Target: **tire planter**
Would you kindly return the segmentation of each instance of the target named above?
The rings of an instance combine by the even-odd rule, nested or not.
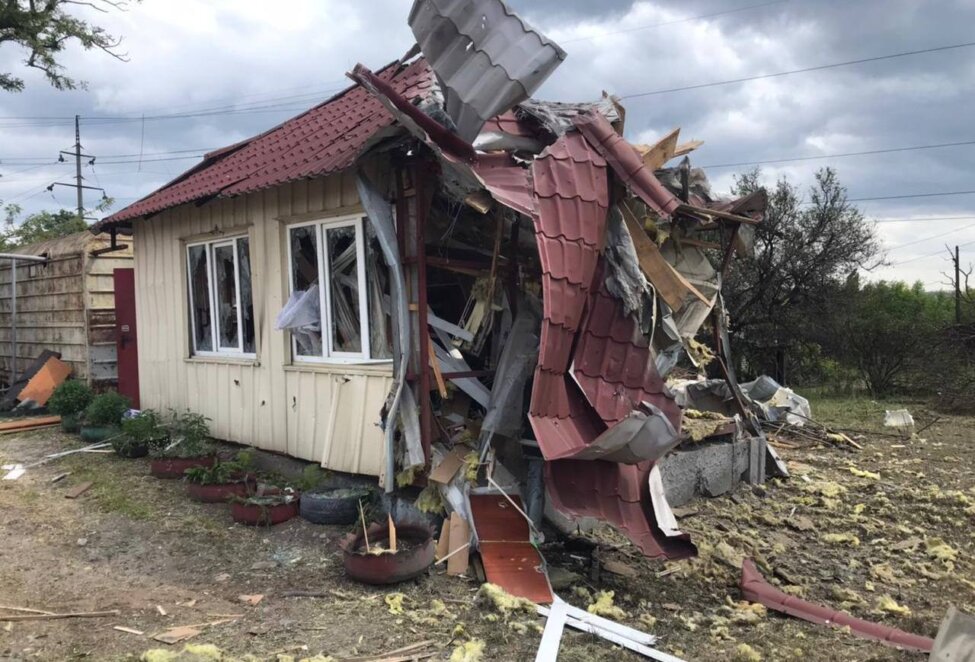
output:
[[[295,497],[291,502],[282,502],[279,498],[269,497],[269,501],[276,502],[267,504],[237,501],[231,504],[231,514],[235,522],[251,526],[272,526],[294,518],[298,513],[299,498]],[[257,500],[261,497],[253,497]]]
[[[150,467],[150,474],[158,478],[167,479],[183,478],[185,470],[200,466],[210,468],[216,463],[216,456],[204,456],[206,457],[188,458],[158,458],[151,460]]]
[[[80,432],[81,426],[78,415],[64,415],[61,420],[61,428],[64,433],[76,433]]]
[[[358,505],[360,500],[370,501],[371,493],[368,489],[352,488],[337,488],[303,493],[300,503],[299,513],[302,518],[308,521],[319,524],[347,525],[353,523],[359,516]]]
[[[398,543],[404,547],[396,553],[371,554],[364,551],[363,533],[361,529],[348,535],[342,542],[344,568],[349,577],[363,583],[377,585],[400,583],[414,578],[424,573],[433,564],[435,548],[431,530],[426,526],[403,524],[396,527]],[[372,524],[368,530],[369,541],[389,541],[389,525]]]
[[[249,495],[248,484],[242,482],[236,483],[201,485],[197,483],[187,483],[187,491],[191,498],[204,503],[225,503],[236,496],[242,498]]]
[[[81,426],[80,433],[82,439],[91,443],[98,443],[120,434],[120,429],[116,427]]]
[[[126,446],[114,447],[115,452],[118,456],[131,459],[140,458],[147,456],[149,452],[149,446],[146,444],[127,444]]]

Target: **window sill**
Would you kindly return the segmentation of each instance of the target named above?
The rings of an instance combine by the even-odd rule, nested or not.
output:
[[[393,364],[392,360],[372,360],[360,362],[295,362],[284,365],[284,371],[289,372],[310,372],[332,374],[355,374],[385,376],[392,377]]]
[[[194,356],[184,357],[184,362],[194,364],[223,364],[256,367],[260,366],[260,361],[255,357],[227,355],[226,356],[214,355],[192,355]]]

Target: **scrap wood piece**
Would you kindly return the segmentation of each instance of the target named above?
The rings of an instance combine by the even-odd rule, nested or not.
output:
[[[38,614],[51,615],[55,613],[48,611],[30,608],[11,606],[4,605],[0,605],[0,610],[16,611],[21,612],[31,613]]]
[[[449,484],[465,461],[466,453],[462,452],[459,448],[455,448],[448,453],[429,475],[429,480],[438,483],[445,485]]]
[[[39,417],[27,417],[0,423],[0,433],[15,432],[34,429],[40,427],[46,427],[58,424],[62,421],[60,416],[41,416]]]
[[[447,557],[447,574],[455,576],[463,575],[467,571],[469,564],[469,556],[470,528],[467,522],[458,512],[453,511],[450,518],[448,552]]]
[[[440,536],[437,542],[435,553],[435,557],[439,560],[445,558],[449,550],[449,532],[450,522],[448,517],[443,523]]]
[[[681,308],[686,297],[690,294],[695,296],[708,306],[711,302],[664,258],[656,244],[648,236],[633,212],[625,203],[618,206],[633,242],[641,270],[667,304],[675,311]]]
[[[28,381],[25,387],[18,394],[16,398],[22,402],[29,400],[34,402],[39,406],[44,406],[58,386],[65,381],[72,371],[71,365],[64,362],[52,355]]]
[[[199,635],[202,631],[192,626],[180,626],[152,636],[152,639],[171,645]]]
[[[57,475],[50,480],[51,484],[59,482],[67,477],[73,473],[69,471]]]
[[[813,623],[841,628],[849,627],[852,634],[865,638],[875,640],[889,646],[920,652],[930,653],[934,643],[932,639],[914,634],[895,628],[857,618],[845,612],[820,605],[786,594],[768,583],[758,570],[751,559],[745,558],[742,564],[742,573],[740,584],[743,596],[748,601],[761,603],[770,609],[806,620]]]
[[[643,162],[646,167],[652,171],[658,170],[668,161],[674,157],[680,130],[680,128],[676,128],[664,136],[652,146],[640,145],[635,146],[642,154]]]
[[[71,488],[64,494],[65,498],[74,499],[80,496],[94,485],[92,481],[86,481]]]
[[[448,394],[444,378],[441,370],[440,363],[436,357],[436,355],[432,338],[428,336],[428,343],[429,347],[428,362],[433,371],[437,387],[441,398],[446,399]]]
[[[676,146],[672,154],[672,158],[683,156],[695,150],[704,144],[704,141],[700,140],[692,140]]]
[[[265,596],[262,594],[242,594],[237,596],[238,601],[247,604],[251,606],[255,606],[261,602]]]
[[[137,635],[145,635],[144,631],[139,630],[123,626],[119,626],[115,625],[117,626],[113,626],[113,629],[118,631],[132,634]]]
[[[122,612],[118,610],[110,610],[106,611],[86,612],[56,613],[44,613],[16,615],[10,616],[0,615],[0,621],[48,620],[75,618],[97,618],[118,615]]]
[[[387,662],[392,658],[405,660],[409,660],[432,656],[436,652],[431,652],[429,656],[419,652],[423,649],[434,645],[436,643],[433,639],[423,641],[379,654],[370,655],[346,658],[340,658],[340,662]],[[406,655],[412,653],[414,655]]]

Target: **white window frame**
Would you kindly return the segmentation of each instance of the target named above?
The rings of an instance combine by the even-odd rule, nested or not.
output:
[[[243,310],[240,277],[240,260],[238,240],[246,238],[250,247],[249,235],[244,234],[214,240],[187,242],[185,250],[188,295],[190,315],[190,330],[192,355],[202,357],[230,357],[250,359],[256,358],[256,352],[244,352],[243,347],[244,339]],[[228,246],[233,248],[237,312],[237,329],[238,341],[236,347],[222,347],[220,343],[220,317],[217,310],[216,293],[216,263],[214,259],[214,249]],[[208,283],[208,295],[210,302],[210,329],[212,350],[201,350],[197,348],[194,297],[191,279],[192,269],[190,258],[190,248],[203,246],[206,252]]]
[[[291,239],[291,231],[298,228],[314,226],[317,251],[316,260],[319,277],[319,289],[323,356],[299,355],[296,340],[291,338],[292,359],[294,363],[309,364],[320,364],[353,363],[357,364],[388,363],[392,360],[371,358],[368,290],[366,277],[365,214],[357,214],[290,224],[286,225],[287,263],[286,268],[289,296],[294,293],[293,249]],[[332,328],[331,291],[331,272],[325,239],[328,230],[352,226],[355,230],[359,310],[361,352],[343,352],[334,350],[334,336]]]

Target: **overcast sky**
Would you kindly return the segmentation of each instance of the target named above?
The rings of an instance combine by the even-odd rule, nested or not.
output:
[[[87,91],[57,92],[21,64],[24,54],[7,45],[0,49],[0,71],[24,76],[25,92],[0,94],[0,200],[21,204],[28,211],[75,206],[73,189],[44,190],[51,181],[71,182],[73,164],[56,164],[58,152],[73,145],[73,115],[82,115],[82,144],[97,162],[83,171],[88,185],[104,187],[121,208],[190,167],[202,151],[232,143],[279,123],[346,85],[344,74],[359,60],[374,69],[402,55],[414,42],[406,21],[410,0],[293,0],[284,4],[255,0],[145,0],[126,13],[102,15],[80,7],[76,10],[124,38],[130,62],[121,63],[101,53],[69,49],[63,57],[70,73],[89,82]],[[624,96],[974,41],[975,0],[598,0],[511,0],[512,7],[567,50],[569,57],[535,96],[556,101],[597,98],[602,90]],[[962,48],[798,74],[626,99],[628,140],[648,143],[678,125],[683,138],[706,141],[691,160],[701,166],[800,158],[975,140],[975,48]],[[869,200],[857,203],[877,225],[893,266],[877,270],[872,278],[918,280],[937,287],[949,265],[939,252],[945,243],[962,244],[962,262],[975,261],[975,194]],[[784,176],[806,189],[818,167],[833,165],[854,199],[975,191],[975,144],[910,151],[763,164],[768,181]],[[740,166],[707,169],[716,190],[727,190]],[[88,191],[89,208],[99,195]]]

